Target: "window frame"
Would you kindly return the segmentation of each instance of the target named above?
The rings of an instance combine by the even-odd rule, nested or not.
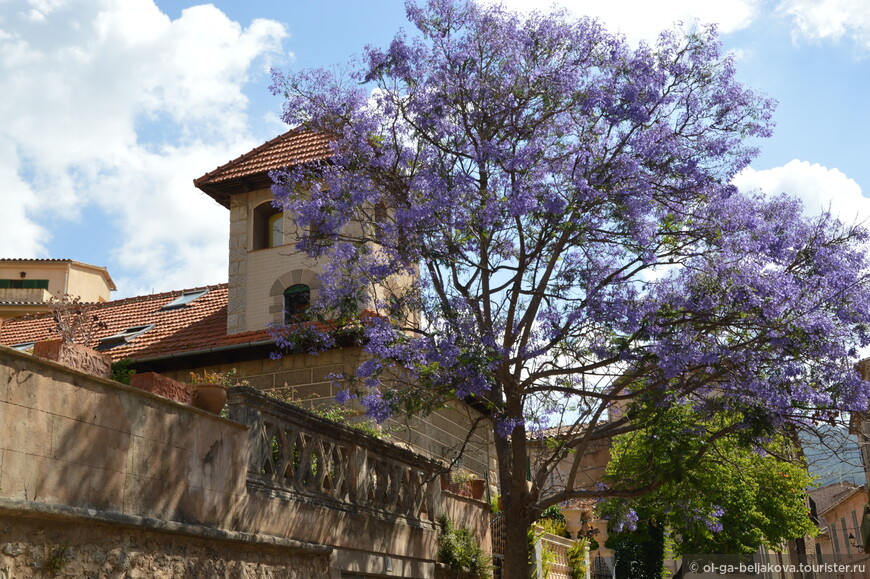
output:
[[[283,322],[287,324],[303,322],[309,320],[308,310],[311,304],[311,287],[305,284],[298,283],[287,287],[283,292]],[[301,296],[304,295],[304,300],[296,300],[295,305],[291,301],[291,296]]]

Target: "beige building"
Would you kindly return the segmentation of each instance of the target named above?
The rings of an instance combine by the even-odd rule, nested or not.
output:
[[[862,563],[866,566],[870,563],[870,559],[865,555],[861,537],[861,521],[868,503],[868,494],[865,486],[846,482],[841,482],[811,490],[809,494],[814,503],[818,517],[820,534],[816,539],[816,552],[817,560],[822,563]],[[864,573],[847,573],[837,576],[846,579],[867,577]]]
[[[78,297],[84,302],[100,303],[110,301],[110,292],[117,289],[106,268],[87,264],[67,259],[0,259],[0,318],[7,318],[48,311],[48,301],[53,297],[58,298],[65,294]]]

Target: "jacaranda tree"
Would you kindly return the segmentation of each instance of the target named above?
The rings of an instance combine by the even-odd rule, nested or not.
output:
[[[300,247],[326,266],[315,312],[337,324],[361,328],[368,359],[345,384],[378,420],[394,412],[425,412],[450,399],[474,402],[491,417],[507,530],[506,577],[526,576],[527,528],[543,508],[571,499],[639,495],[655,485],[629,480],[582,486],[578,468],[570,469],[557,487],[549,486],[549,473],[596,442],[636,429],[654,428],[662,409],[677,404],[690,407],[708,424],[723,424],[727,432],[706,431],[711,439],[738,432],[748,444],[791,422],[864,407],[869,388],[853,369],[856,347],[868,344],[868,289],[863,228],[838,222],[828,215],[805,219],[798,200],[740,193],[729,182],[755,156],[754,142],[770,134],[773,103],[736,82],[732,58],[722,55],[714,27],[663,33],[655,44],[634,47],[594,21],[559,12],[523,15],[459,0],[431,0],[426,5],[407,4],[407,15],[417,30],[412,36],[401,31],[387,48],[366,47],[363,56],[342,69],[275,74],[274,91],[285,96],[284,121],[330,136],[334,154],[328,163],[298,166],[274,176],[277,202],[294,215],[302,233]],[[559,422],[563,428],[538,456],[527,485],[528,440],[539,428]],[[329,348],[331,336],[313,342]]]

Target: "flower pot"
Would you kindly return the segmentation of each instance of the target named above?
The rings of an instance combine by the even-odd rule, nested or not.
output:
[[[130,382],[130,386],[188,405],[192,405],[195,392],[193,385],[177,381],[153,372],[143,372],[132,375]]]
[[[472,498],[479,500],[483,499],[485,493],[486,481],[481,479],[474,479],[470,481],[470,486],[471,494]]]
[[[212,384],[193,384],[195,390],[192,404],[193,406],[214,414],[219,414],[226,402],[227,396],[226,388],[220,385]]]
[[[111,357],[81,344],[64,342],[60,339],[38,342],[34,346],[33,355],[56,362],[78,371],[108,379],[111,377],[111,367],[112,361]]]

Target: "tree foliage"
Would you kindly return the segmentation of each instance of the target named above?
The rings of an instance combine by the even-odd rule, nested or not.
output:
[[[626,529],[610,535],[605,546],[614,550],[615,567],[614,571],[617,579],[659,579],[663,578],[665,538],[663,526],[656,521],[644,521],[638,523],[633,530]]]
[[[869,389],[853,369],[856,347],[868,344],[868,296],[864,228],[841,224],[828,215],[807,219],[795,199],[739,193],[729,182],[755,155],[754,141],[770,134],[773,103],[736,82],[733,58],[722,55],[714,27],[664,32],[655,44],[633,46],[592,20],[557,12],[520,15],[500,7],[453,0],[406,5],[415,36],[400,32],[387,48],[369,47],[344,69],[275,73],[273,89],[285,97],[283,120],[330,136],[334,154],[328,163],[300,165],[274,175],[277,202],[294,215],[302,233],[298,247],[325,265],[316,315],[360,328],[369,359],[350,377],[346,396],[357,396],[376,419],[394,412],[426,412],[451,399],[473,400],[485,408],[492,421],[513,569],[523,568],[525,530],[543,508],[573,497],[631,496],[651,490],[658,483],[582,485],[575,467],[561,488],[548,489],[549,474],[599,440],[652,425],[659,415],[649,409],[688,405],[709,425],[720,411],[746,418],[723,428],[749,438],[766,435],[789,421],[864,407]],[[531,488],[526,485],[527,436],[556,421],[566,425],[549,455],[536,463]]]
[[[752,553],[762,546],[775,548],[785,541],[815,534],[817,530],[810,517],[806,491],[812,484],[812,478],[801,464],[796,448],[782,436],[776,436],[754,449],[743,439],[743,432],[722,437],[709,444],[709,432],[724,432],[723,424],[710,425],[698,420],[692,411],[678,407],[667,409],[667,418],[658,422],[655,430],[641,430],[615,437],[612,449],[612,460],[608,466],[608,476],[637,485],[665,482],[644,496],[625,501],[609,500],[602,509],[617,522],[630,507],[634,521],[631,526],[650,524],[668,527],[675,541],[675,553]],[[740,421],[737,417],[720,416],[717,420],[723,423]]]

